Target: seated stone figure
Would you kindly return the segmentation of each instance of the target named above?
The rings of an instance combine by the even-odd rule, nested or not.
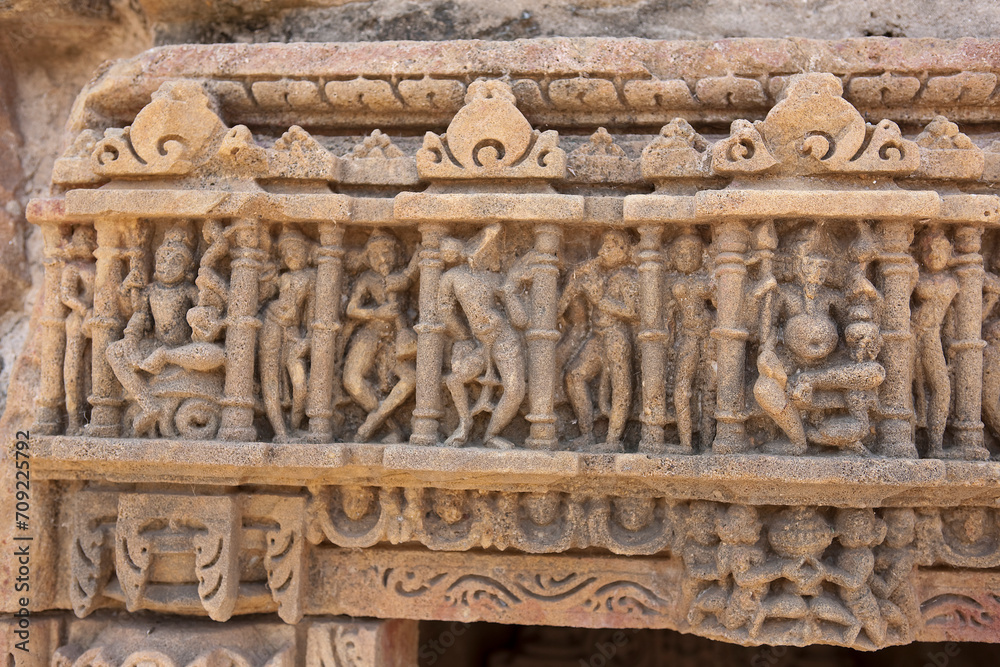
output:
[[[840,448],[860,454],[866,454],[867,450],[862,441],[871,434],[870,414],[878,409],[878,388],[885,379],[885,369],[876,361],[881,345],[878,326],[871,321],[871,313],[863,307],[855,307],[851,313],[852,322],[845,328],[845,336],[851,360],[846,363],[820,370],[805,370],[794,377],[791,390],[792,401],[805,411],[816,411],[820,413],[814,425],[806,429],[807,441],[820,445]],[[832,410],[835,414],[825,414]]]
[[[187,243],[187,232],[181,227],[175,227],[167,232],[155,254],[154,281],[141,288],[141,276],[130,274],[123,283],[123,288],[139,290],[139,305],[126,326],[123,338],[108,347],[108,361],[128,397],[135,402],[139,412],[130,421],[135,435],[177,436],[179,426],[183,437],[212,437],[219,422],[215,403],[222,392],[222,375],[211,372],[223,367],[225,356],[221,346],[206,342],[191,342],[192,330],[186,318],[196,302],[198,291],[188,275],[193,263],[193,254]]]

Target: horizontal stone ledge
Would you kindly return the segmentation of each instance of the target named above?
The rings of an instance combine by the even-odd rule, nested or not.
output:
[[[992,195],[942,195],[927,191],[832,191],[744,190],[702,191],[693,196],[658,195],[596,196],[526,193],[472,193],[452,194],[403,192],[393,197],[356,197],[339,194],[287,194],[186,190],[77,190],[69,191],[64,198],[33,199],[27,210],[27,220],[36,224],[87,221],[97,218],[224,218],[254,215],[270,221],[314,223],[333,222],[362,225],[403,226],[421,222],[486,222],[497,221],[634,226],[649,224],[704,224],[731,219],[779,219],[784,218],[904,220],[992,226],[1000,225],[1000,197]]]
[[[394,198],[394,214],[397,220],[448,222],[514,221],[529,222],[550,222],[583,220],[585,207],[583,196],[539,193],[421,193],[402,192]]]
[[[706,223],[726,219],[773,219],[792,218],[831,219],[922,220],[939,219],[951,222],[994,223],[1000,220],[1000,198],[988,195],[972,195],[941,197],[938,193],[925,191],[765,190],[728,189],[715,191],[701,191],[692,197],[661,195],[630,195],[625,197],[624,216],[626,222],[695,222]]]
[[[505,491],[562,491],[581,494],[694,498],[768,505],[814,504],[857,507],[985,505],[1000,506],[1000,462],[973,462],[930,459],[910,460],[885,458],[795,457],[768,455],[703,455],[587,454],[572,452],[501,451],[479,448],[454,448],[348,443],[316,444],[233,443],[216,441],[139,440],[61,436],[32,437],[33,473],[44,479],[220,485],[263,484],[288,486],[349,485],[424,487]]]
[[[922,122],[944,112],[954,121],[995,120],[997,107],[990,97],[997,72],[996,43],[990,40],[865,39],[861,40],[739,39],[682,42],[635,39],[557,38],[507,42],[460,41],[430,42],[181,45],[157,48],[109,67],[85,92],[70,122],[70,131],[83,129],[92,114],[125,120],[145,104],[163,81],[174,79],[207,80],[218,89],[227,117],[248,125],[282,118],[303,126],[356,127],[360,119],[404,128],[448,123],[440,109],[458,103],[461,87],[480,77],[508,76],[524,83],[528,115],[532,122],[557,124],[586,115],[587,122],[664,124],[677,115],[719,123],[754,115],[776,92],[790,72],[829,71],[843,78],[853,102],[874,122],[883,118]],[[539,96],[538,83],[547,79],[556,81],[556,95]],[[319,94],[329,81],[340,85],[343,95],[334,90]],[[442,92],[439,100],[429,101],[426,91]],[[386,79],[398,80],[395,97]],[[572,94],[589,91],[593,101]],[[375,97],[360,95],[374,89]]]
[[[350,220],[350,197],[339,194],[279,194],[263,192],[240,192],[176,189],[78,189],[67,192],[65,198],[65,215],[69,218],[182,218],[186,217],[223,218],[256,216],[275,222],[312,222],[345,221]]]

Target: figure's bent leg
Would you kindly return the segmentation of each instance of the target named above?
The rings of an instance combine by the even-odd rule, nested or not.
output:
[[[287,437],[287,430],[284,420],[280,397],[280,385],[282,328],[278,323],[266,317],[261,332],[261,339],[259,351],[259,359],[261,386],[265,410],[275,434],[275,440],[281,440]]]
[[[631,404],[632,386],[631,382],[632,364],[632,349],[628,335],[620,331],[611,331],[606,334],[604,338],[608,364],[606,371],[610,374],[611,384],[611,409],[608,420],[608,431],[606,441],[607,447],[620,450]]]
[[[64,380],[66,400],[67,420],[67,427],[66,431],[68,435],[77,435],[81,432],[84,413],[84,404],[82,376],[83,368],[83,360],[86,343],[86,339],[82,332],[82,317],[74,311],[68,317],[66,323],[66,346],[64,362]]]
[[[290,419],[291,428],[295,429],[300,425],[305,415],[306,396],[308,377],[305,360],[300,357],[289,360],[287,367],[291,384],[292,404]]]
[[[485,372],[487,363],[484,350],[474,343],[468,341],[463,344],[457,342],[453,347],[452,371],[445,379],[445,383],[449,390],[459,417],[459,422],[458,426],[451,436],[444,442],[445,446],[458,446],[466,443],[471,431],[471,413],[466,385],[477,377],[481,373]]]
[[[499,437],[500,433],[515,417],[526,394],[526,370],[524,352],[515,333],[511,332],[500,338],[494,345],[492,352],[494,361],[503,385],[503,393],[492,415],[486,431],[486,441]]]
[[[923,363],[927,385],[930,390],[930,399],[928,403],[927,418],[927,429],[930,451],[934,454],[939,455],[943,453],[944,436],[951,399],[951,385],[947,364],[939,339],[936,345],[927,345],[923,351]]]
[[[354,337],[353,342],[346,355],[343,368],[343,385],[349,395],[369,414],[378,407],[378,398],[372,383],[365,378],[375,364],[380,340],[378,336],[366,330],[362,330]]]
[[[587,383],[600,371],[601,361],[601,351],[595,338],[589,338],[580,349],[576,357],[571,363],[566,374],[566,390],[569,401],[577,418],[581,438],[586,441],[592,441],[594,424],[594,409]]]
[[[416,365],[412,362],[398,362],[395,371],[399,379],[390,392],[375,411],[371,412],[358,430],[358,438],[366,442],[395,410],[399,407],[414,393],[416,384]]]
[[[677,366],[674,391],[674,398],[676,419],[678,434],[681,446],[687,450],[692,450],[692,433],[693,427],[691,413],[691,400],[693,396],[693,386],[698,363],[698,346],[697,339],[689,333],[682,333],[680,341],[680,348],[677,355]]]

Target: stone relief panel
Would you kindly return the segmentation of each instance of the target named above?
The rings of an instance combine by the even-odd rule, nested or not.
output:
[[[352,664],[353,629],[318,625],[310,617],[337,615],[607,627],[667,627],[743,644],[833,644],[871,650],[924,637],[996,637],[995,569],[1000,566],[995,460],[1000,448],[1000,197],[1000,147],[968,99],[992,100],[995,73],[774,74],[644,78],[484,72],[379,78],[356,72],[318,76],[307,62],[300,78],[194,74],[194,64],[156,80],[130,110],[97,114],[121,82],[85,92],[70,148],[55,168],[53,197],[34,201],[28,217],[42,228],[46,253],[41,378],[33,436],[41,474],[61,489],[62,604],[81,617],[104,610],[168,612],[225,619],[274,612],[287,623],[309,622],[307,664]],[[199,654],[160,661],[185,665],[221,659]],[[90,649],[83,639],[62,660],[75,665]]]
[[[69,154],[92,150],[91,168],[112,183],[66,193],[71,208],[112,211],[80,223],[46,223],[52,300],[46,327],[47,380],[38,404],[41,431],[203,440],[360,441],[658,454],[719,453],[754,450],[783,454],[987,458],[982,414],[990,424],[988,345],[975,311],[990,319],[994,288],[984,269],[983,238],[993,200],[897,187],[894,180],[965,182],[980,172],[984,152],[952,123],[937,117],[912,141],[890,120],[871,126],[844,97],[840,80],[818,74],[790,77],[764,121],[734,121],[728,137],[711,142],[677,118],[650,140],[597,131],[568,154],[557,132],[532,129],[508,81],[476,80],[444,133],[428,132],[412,157],[377,129],[338,158],[331,140],[294,127],[275,140],[224,123],[209,89],[192,81],[167,81],[126,129],[86,130]],[[620,183],[637,169],[652,195],[580,190],[582,183]],[[146,179],[149,196],[131,199],[117,184]],[[413,172],[424,190],[398,192],[399,176]],[[807,179],[818,191],[789,188],[788,178]],[[172,198],[180,198],[201,213],[180,215]],[[862,173],[877,176],[874,189],[864,185]]]
[[[332,486],[303,495],[180,495],[95,489],[75,492],[67,508],[72,524],[67,585],[76,615],[86,616],[101,608],[169,610],[224,620],[235,614],[275,612],[290,624],[307,614],[356,613],[363,609],[398,608],[404,599],[414,615],[443,604],[475,610],[481,620],[529,620],[516,611],[525,599],[550,611],[558,625],[592,607],[595,624],[638,613],[637,627],[669,627],[745,644],[833,644],[868,649],[913,641],[926,627],[939,626],[986,604],[965,588],[933,578],[945,566],[970,578],[990,574],[1000,561],[1000,511],[987,507],[885,507],[876,509],[821,506],[750,505],[640,496],[597,496],[548,492],[508,493],[426,488]],[[350,586],[352,566],[335,564],[363,553],[370,547],[380,597],[374,601],[359,589],[342,604],[334,593]],[[548,566],[564,573],[546,582],[535,578],[531,553],[546,557]],[[635,573],[624,564],[595,569],[596,562],[611,563],[602,553],[637,557]],[[505,564],[486,580],[476,573],[476,559]],[[414,544],[441,553],[438,562],[413,549]],[[638,573],[654,563],[663,573]]]

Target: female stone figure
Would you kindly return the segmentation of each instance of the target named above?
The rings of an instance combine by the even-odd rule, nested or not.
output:
[[[587,261],[573,271],[561,298],[557,312],[562,316],[579,297],[590,310],[591,332],[570,362],[566,375],[567,394],[577,418],[581,434],[578,445],[585,449],[613,452],[623,451],[622,439],[632,399],[631,365],[632,361],[632,327],[638,319],[638,275],[631,263],[631,247],[628,236],[619,229],[605,232],[597,258]],[[602,447],[594,444],[594,411],[588,383],[600,375],[602,392],[599,401],[602,405],[609,404],[604,411],[608,416],[608,432]],[[607,392],[611,400],[602,400]]]
[[[670,328],[677,338],[677,348],[674,399],[678,433],[682,450],[692,452],[692,400],[695,396],[695,385],[699,370],[706,375],[702,383],[700,428],[702,447],[707,448],[714,438],[714,400],[715,384],[712,363],[714,359],[714,340],[710,335],[714,322],[713,310],[715,294],[714,284],[708,276],[700,275],[704,245],[702,239],[693,232],[684,233],[674,241],[671,255],[681,275],[672,280],[669,286],[667,323],[676,315],[676,326]]]
[[[276,443],[289,440],[289,428],[296,429],[304,418],[307,382],[307,359],[310,343],[308,330],[312,321],[312,305],[315,283],[315,270],[309,267],[311,249],[309,240],[297,229],[287,227],[278,238],[278,252],[282,265],[287,269],[278,276],[278,296],[265,307],[260,340],[259,357],[261,381],[265,410],[274,431]],[[291,402],[289,421],[285,422],[282,403],[282,387],[287,381]]]
[[[1000,437],[1000,319],[995,311],[997,303],[1000,302],[1000,253],[995,250],[988,256],[983,289],[983,321],[982,336],[985,341],[982,388],[982,417],[986,426],[995,436]]]
[[[347,392],[368,414],[357,433],[357,441],[368,441],[375,432],[414,391],[416,386],[416,337],[408,321],[405,294],[416,276],[419,251],[415,251],[410,265],[400,270],[398,244],[396,237],[377,229],[366,243],[364,254],[370,268],[360,276],[354,286],[347,308],[347,317],[362,325],[352,338],[344,363],[344,385]],[[380,401],[375,384],[367,378],[376,369],[382,384],[387,385],[391,380],[390,373],[398,379],[388,394]],[[393,422],[390,438],[401,442],[402,434]]]
[[[66,320],[66,347],[64,363],[64,376],[67,416],[67,435],[76,435],[81,432],[85,406],[85,375],[84,361],[89,333],[89,321],[93,313],[94,287],[96,270],[93,254],[96,247],[95,230],[91,227],[82,225],[75,228],[70,241],[64,250],[66,262],[61,275],[60,299],[70,310]]]
[[[932,457],[943,456],[943,443],[951,399],[951,380],[942,340],[942,328],[951,305],[959,291],[959,281],[947,270],[952,258],[952,246],[942,229],[934,228],[925,233],[920,242],[920,259],[923,267],[914,289],[913,298],[915,306],[912,311],[911,320],[915,341],[915,379],[917,416],[923,415],[928,437],[929,452]]]

